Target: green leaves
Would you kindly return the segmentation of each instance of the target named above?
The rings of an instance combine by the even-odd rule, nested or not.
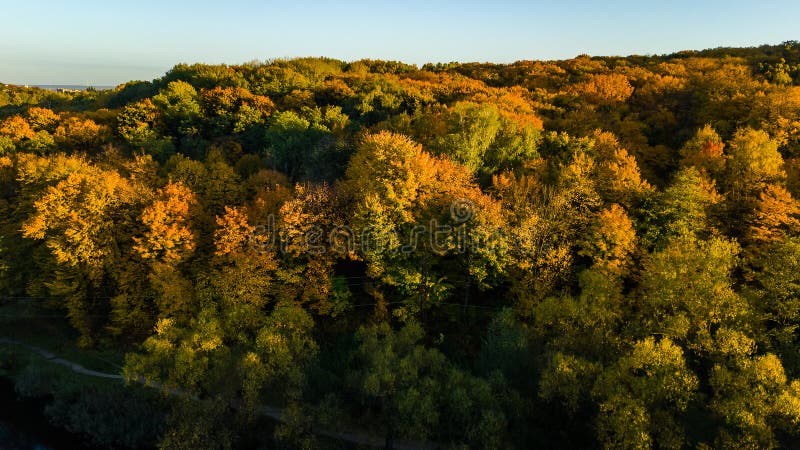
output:
[[[410,322],[396,332],[385,322],[369,327],[361,328],[358,333],[359,346],[355,354],[355,370],[350,377],[350,385],[359,396],[362,403],[380,422],[389,442],[394,436],[412,438],[435,438],[445,426],[451,438],[458,438],[466,431],[467,442],[480,446],[503,443],[505,417],[499,410],[492,389],[486,381],[472,376],[454,367],[442,353],[421,343],[424,333],[418,323]]]

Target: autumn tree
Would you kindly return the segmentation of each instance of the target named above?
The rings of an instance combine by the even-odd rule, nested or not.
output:
[[[205,89],[200,91],[198,101],[209,133],[213,136],[220,136],[241,133],[253,126],[265,122],[274,110],[274,103],[267,97],[255,95],[243,88],[230,88],[216,87],[212,89]]]
[[[602,105],[612,105],[616,103],[625,101],[633,94],[633,88],[625,75],[613,73],[614,74],[594,74],[589,76],[585,81],[578,83],[574,86],[575,93],[586,98],[590,101]]]
[[[748,240],[756,245],[763,246],[787,236],[796,235],[800,229],[800,222],[797,217],[800,213],[800,206],[786,189],[777,185],[768,185],[759,195],[752,215],[751,222],[747,235]]]
[[[648,182],[642,178],[636,159],[623,148],[613,134],[595,131],[594,135],[595,141],[593,151],[597,158],[596,175],[598,193],[608,202],[618,203],[629,208],[645,198],[652,192],[652,188]]]
[[[255,225],[251,225],[250,220],[241,208],[226,207],[225,214],[216,218],[217,227],[215,234],[215,249],[209,281],[215,295],[226,314],[227,327],[231,330],[237,330],[238,339],[247,339],[248,333],[263,320],[263,311],[274,302],[282,288],[277,282],[276,272],[277,264],[275,253],[279,250],[268,241],[272,236],[264,232],[258,233]]]
[[[682,349],[666,338],[657,341],[651,337],[635,343],[629,354],[621,358],[602,374],[592,392],[599,398],[598,430],[599,438],[606,448],[682,448],[686,445],[682,414],[687,410],[699,385],[699,380],[687,366]]]
[[[694,167],[682,169],[677,173],[671,185],[658,194],[654,202],[647,204],[645,214],[647,226],[645,238],[650,245],[654,245],[658,248],[663,246],[671,237],[680,236],[695,236],[703,238],[717,233],[718,223],[718,210],[723,198],[717,191],[714,181]]]
[[[522,162],[537,156],[536,150],[541,133],[534,123],[526,123],[522,121],[515,121],[513,116],[504,113],[498,106],[490,103],[459,102],[451,107],[440,111],[434,110],[429,114],[430,118],[422,117],[419,124],[420,132],[434,134],[427,139],[423,139],[435,153],[443,154],[476,172],[486,172],[490,173],[519,166]]]
[[[73,326],[81,332],[81,344],[91,345],[102,323],[100,319],[108,309],[107,298],[101,294],[118,273],[116,264],[122,253],[121,248],[130,243],[130,230],[118,225],[126,222],[130,223],[139,200],[133,191],[129,182],[115,171],[102,170],[77,160],[75,170],[46,188],[39,199],[34,202],[32,216],[23,224],[23,236],[44,241],[53,258],[53,265],[48,268],[55,276],[53,280],[45,284],[52,295],[63,296],[65,306]]]
[[[618,276],[626,273],[630,262],[630,257],[636,247],[636,234],[632,222],[628,217],[624,209],[616,204],[612,204],[609,208],[601,211],[597,214],[594,224],[590,225],[589,232],[581,245],[582,249],[579,254],[592,258],[594,266],[612,276]]]
[[[355,204],[353,223],[362,234],[360,257],[368,264],[367,274],[399,289],[402,294],[416,299],[417,307],[427,307],[429,302],[441,301],[449,287],[442,271],[443,255],[458,255],[462,246],[465,275],[480,284],[503,269],[505,244],[498,232],[502,224],[498,203],[483,193],[472,183],[469,173],[447,160],[433,157],[422,150],[420,146],[404,136],[383,132],[365,137],[351,160],[347,171],[348,187]],[[460,244],[454,229],[460,226],[463,237]],[[441,232],[438,241],[433,237],[433,232]],[[441,229],[422,229],[423,224]]]
[[[730,159],[727,164],[726,177],[726,187],[736,196],[747,198],[763,189],[768,184],[783,180],[785,176],[783,169],[783,159],[778,150],[778,145],[766,132],[745,128],[737,131],[729,144]]]
[[[333,275],[334,264],[339,260],[347,260],[355,257],[355,237],[350,229],[345,227],[348,209],[345,198],[334,188],[326,184],[296,185],[292,197],[281,205],[278,216],[281,233],[279,237],[281,249],[285,256],[281,260],[279,274],[283,287],[280,297],[285,300],[296,301],[308,304],[309,308],[319,313],[337,315],[348,305],[332,303]]]
[[[71,150],[77,150],[91,152],[97,151],[102,143],[108,138],[108,130],[105,126],[100,125],[89,119],[83,120],[77,117],[69,117],[60,122],[54,133],[54,137],[57,144]]]
[[[752,263],[758,270],[751,274],[757,284],[745,291],[758,313],[759,321],[759,344],[776,353],[780,357],[790,374],[796,377],[800,374],[800,354],[798,344],[800,337],[800,280],[797,275],[800,264],[800,245],[797,238],[786,238],[765,245],[763,252],[759,253]]]
[[[27,112],[28,121],[33,129],[37,131],[46,131],[50,133],[54,132],[60,120],[59,116],[51,110],[46,108],[32,107]]]
[[[198,201],[194,193],[179,182],[170,182],[156,193],[154,201],[143,210],[140,220],[145,227],[142,237],[134,237],[134,249],[138,254],[150,267],[149,281],[157,294],[157,309],[160,317],[169,317],[179,314],[187,314],[193,312],[192,301],[193,294],[191,282],[182,275],[178,265],[192,256],[197,245],[196,231],[192,227],[193,216],[198,215]]]
[[[721,180],[726,166],[727,157],[724,153],[724,149],[725,145],[720,137],[709,124],[702,128],[688,141],[683,146],[680,151],[682,159],[681,164],[683,167],[694,166],[707,173],[714,179]]]

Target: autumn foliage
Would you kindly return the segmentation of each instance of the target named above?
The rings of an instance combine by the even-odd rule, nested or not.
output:
[[[186,392],[187,402],[164,402],[164,429],[156,439],[163,448],[228,448],[258,439],[264,405],[280,405],[284,415],[266,447],[313,448],[327,443],[312,431],[356,429],[386,437],[387,447],[401,439],[429,440],[444,448],[794,448],[800,444],[800,104],[797,42],[779,46],[623,58],[582,56],[565,61],[415,66],[388,61],[307,58],[238,65],[179,65],[153,82],[132,82],[112,90],[63,94],[6,85],[0,97],[0,320],[19,325],[42,315],[66,324],[81,347],[125,353],[124,375],[172,393]],[[22,309],[20,299],[38,300]]]

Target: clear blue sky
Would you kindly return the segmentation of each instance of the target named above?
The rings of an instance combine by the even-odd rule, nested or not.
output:
[[[746,46],[800,39],[800,0],[764,1],[613,1],[595,2],[568,0],[534,1],[409,0],[385,1],[257,1],[253,0],[209,1],[204,0],[74,1],[0,0],[0,82],[20,84],[78,84],[113,85],[132,79],[154,79],[179,62],[235,63],[279,57],[326,56],[347,60],[366,58],[403,60],[412,63],[459,61],[484,61],[507,62],[524,59],[564,59],[584,53],[595,55],[619,55],[659,53],[724,46]]]

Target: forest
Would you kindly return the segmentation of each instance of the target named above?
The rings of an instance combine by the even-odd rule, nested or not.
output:
[[[322,430],[376,436],[389,448],[800,448],[800,41],[782,44],[626,57],[579,56],[570,60],[411,65],[393,61],[316,58],[281,59],[234,65],[178,64],[158,79],[125,83],[112,90],[62,92],[0,84],[0,337],[110,358],[126,382],[102,382],[64,371],[17,346],[0,344],[0,377],[12,381],[18,395],[42,399],[51,421],[83,437],[94,448],[361,448]],[[278,408],[280,420],[264,416],[264,408]]]

